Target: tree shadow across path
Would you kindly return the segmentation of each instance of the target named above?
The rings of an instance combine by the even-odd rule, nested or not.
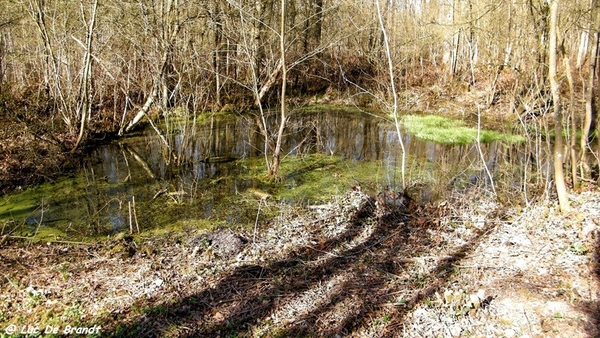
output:
[[[203,336],[211,337],[262,336],[294,337],[364,335],[376,332],[381,336],[397,336],[407,310],[444,287],[450,282],[454,271],[453,266],[477,245],[485,229],[478,232],[465,244],[442,256],[436,255],[432,249],[444,245],[444,240],[435,233],[439,226],[433,209],[414,207],[410,211],[402,205],[387,201],[379,196],[372,197],[351,215],[348,226],[337,236],[295,249],[287,258],[267,263],[241,266],[225,276],[213,287],[202,289],[198,292],[180,299],[155,305],[135,322],[119,327],[107,335],[127,337],[131,336],[160,337],[164,336],[195,337]],[[426,267],[418,264],[421,256],[430,261]]]
[[[585,328],[587,334],[591,337],[600,337],[600,301],[596,300],[584,301],[578,306],[587,316],[587,320]],[[596,283],[600,283],[600,231],[596,231],[594,247],[593,261],[592,262],[591,271]],[[598,297],[596,296],[591,298],[594,298]]]

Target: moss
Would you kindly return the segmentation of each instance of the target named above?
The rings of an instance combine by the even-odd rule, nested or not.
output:
[[[420,139],[442,144],[468,144],[476,141],[478,133],[477,128],[468,127],[463,121],[448,119],[443,117],[432,115],[419,116],[415,115],[408,115],[401,118],[401,122],[407,133],[411,134]],[[480,142],[487,143],[495,141],[501,141],[511,143],[516,143],[525,141],[524,137],[518,135],[508,134],[490,130],[481,130],[479,138]]]
[[[4,196],[0,202],[0,221],[5,221],[19,219],[23,219],[29,216],[39,205],[39,195],[30,189],[22,193]]]
[[[36,232],[31,234],[33,242],[47,242],[63,240],[68,240],[69,236],[61,230],[54,228],[45,226],[41,226]]]
[[[238,182],[251,182],[249,187],[238,191],[242,198],[233,196],[229,204],[225,203],[227,209],[236,208],[249,210],[251,218],[249,224],[253,225],[257,207],[257,201],[263,197],[270,196],[267,201],[271,200],[290,203],[323,202],[330,201],[333,196],[342,194],[354,185],[361,184],[372,186],[374,191],[381,187],[394,184],[394,178],[401,178],[400,167],[394,169],[379,161],[355,161],[339,157],[322,154],[310,154],[299,156],[291,156],[283,159],[280,170],[283,180],[279,183],[269,181],[263,158],[242,159],[235,163],[242,168],[240,176],[236,178]],[[234,178],[224,177],[219,180],[219,184],[225,184]],[[261,215],[267,212],[267,208],[262,208]]]

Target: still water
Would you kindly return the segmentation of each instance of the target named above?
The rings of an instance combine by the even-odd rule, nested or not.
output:
[[[264,141],[255,119],[237,116],[215,116],[194,120],[172,119],[160,127],[166,137],[160,138],[152,127],[114,142],[97,147],[87,154],[79,171],[73,175],[0,199],[0,222],[4,227],[4,233],[27,235],[35,234],[60,239],[70,239],[111,234],[117,232],[172,228],[180,229],[219,226],[246,226],[265,221],[276,212],[275,206],[280,203],[322,203],[356,185],[375,190],[386,187],[399,190],[401,185],[401,149],[394,125],[385,119],[364,113],[341,111],[293,114],[286,129],[281,183],[274,184],[265,179]],[[403,138],[407,154],[405,177],[410,184],[421,183],[429,188],[420,190],[421,198],[435,198],[446,191],[475,184],[489,190],[490,181],[486,166],[497,183],[519,189],[528,178],[523,168],[530,162],[532,154],[545,158],[545,152],[522,145],[509,145],[498,142],[486,144],[453,146],[424,142],[404,133]]]

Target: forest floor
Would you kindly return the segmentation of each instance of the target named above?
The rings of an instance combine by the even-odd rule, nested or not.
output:
[[[402,195],[386,192],[371,197],[358,187],[328,204],[297,207],[266,201],[264,207],[279,209],[279,216],[272,222],[247,233],[223,229],[207,233],[190,230],[185,233],[163,233],[148,237],[116,236],[98,244],[70,243],[31,244],[3,237],[0,252],[0,334],[26,332],[36,336],[88,331],[98,336],[205,337],[591,337],[600,336],[599,257],[600,191],[589,191],[569,196],[574,210],[563,216],[553,202],[539,202],[519,210],[500,205],[493,196],[479,189],[454,193],[444,201],[416,206]]]

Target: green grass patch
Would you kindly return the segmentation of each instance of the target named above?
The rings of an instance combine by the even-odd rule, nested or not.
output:
[[[468,127],[463,121],[450,119],[433,115],[416,116],[418,115],[408,115],[401,118],[401,122],[406,132],[420,139],[441,144],[452,144],[456,145],[473,143],[477,140],[478,132],[477,128]],[[479,141],[483,143],[495,141],[501,141],[511,143],[523,142],[525,138],[519,135],[509,134],[491,130],[480,130],[479,137]]]

